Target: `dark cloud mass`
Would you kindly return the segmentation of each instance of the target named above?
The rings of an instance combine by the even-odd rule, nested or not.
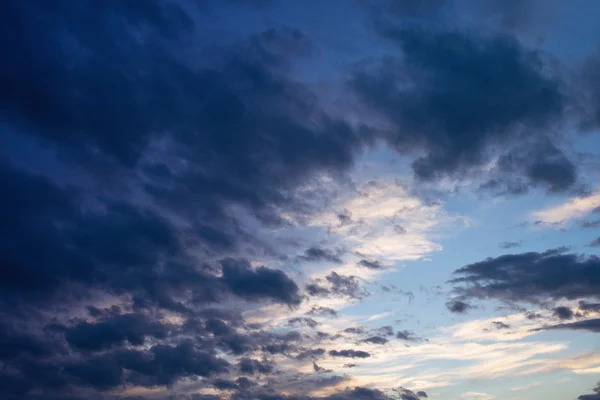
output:
[[[595,318],[597,319],[592,319],[579,321],[570,323],[566,323],[548,326],[544,328],[540,328],[540,330],[562,330],[560,329],[569,330],[584,330],[597,333],[600,333],[600,318]],[[562,318],[560,319],[566,319]],[[567,319],[571,318],[566,318]]]
[[[600,398],[600,384],[599,384],[592,390],[595,393],[591,394],[586,394],[578,396],[577,400],[599,400]]]
[[[367,358],[371,356],[368,352],[357,350],[347,349],[345,350],[333,350],[329,351],[328,355],[335,357],[361,358]]]
[[[414,307],[412,292],[370,278],[389,271],[397,260],[357,250],[344,235],[366,243],[372,238],[359,232],[367,224],[346,196],[350,192],[359,204],[368,193],[358,192],[357,172],[369,169],[364,157],[386,149],[411,161],[417,185],[448,178],[477,178],[478,190],[520,195],[537,186],[557,196],[582,185],[576,154],[562,129],[567,114],[581,129],[598,126],[595,56],[590,57],[573,81],[587,83],[585,102],[575,105],[565,79],[559,79],[541,51],[526,46],[513,34],[534,14],[529,6],[481,6],[502,20],[502,33],[465,29],[445,22],[452,8],[443,0],[347,3],[383,20],[365,40],[381,41],[381,50],[337,59],[344,51],[360,52],[364,42],[343,36],[349,47],[336,45],[337,29],[323,41],[311,14],[317,3],[289,2],[290,15],[306,15],[308,19],[275,15],[283,3],[276,0],[187,1],[9,0],[0,2],[0,324],[0,400],[416,400],[428,396],[399,386],[380,391],[375,383],[353,388],[353,371],[370,368],[400,340],[420,345],[427,341],[411,331],[376,325],[377,318],[346,318],[340,314],[371,296],[368,287],[382,287],[388,297],[406,295]],[[557,316],[544,330],[598,330],[600,260],[557,249],[539,253],[509,254],[468,265],[454,272],[455,297],[445,305],[452,313],[467,314],[476,298],[543,304]],[[388,228],[410,241],[414,224],[399,215],[408,209],[398,210]],[[557,305],[561,299],[580,300],[579,309]],[[519,241],[501,242],[505,250],[521,246]],[[593,229],[597,221],[580,221],[580,228]],[[429,237],[422,237],[416,247],[430,248]],[[360,27],[374,29],[360,14]],[[371,227],[374,235],[384,228],[377,222]],[[496,329],[508,329],[508,325],[494,321]],[[379,60],[385,45],[391,55]]]
[[[540,303],[550,299],[558,300],[563,299],[576,299],[584,297],[594,298],[598,296],[600,285],[600,259],[595,256],[586,257],[578,254],[567,253],[566,249],[561,248],[540,252],[532,252],[516,254],[510,254],[488,259],[462,267],[454,272],[455,278],[451,281],[457,285],[457,292],[464,296],[475,298],[493,298],[510,301],[524,301],[534,303]]]
[[[517,40],[505,35],[477,35],[472,32],[432,30],[421,28],[399,28],[384,25],[379,27],[379,34],[389,40],[401,50],[401,58],[387,58],[380,62],[358,69],[350,82],[353,89],[366,104],[392,121],[397,126],[384,135],[387,142],[401,152],[423,149],[427,155],[417,158],[412,164],[416,177],[427,181],[446,176],[460,176],[490,161],[490,154],[497,153],[511,144],[519,144],[520,137],[537,138],[547,144],[543,152],[535,152],[537,158],[518,160],[518,167],[532,184],[543,183],[553,192],[567,189],[575,180],[574,167],[556,147],[544,137],[545,128],[561,118],[564,102],[558,81],[544,74],[541,54],[522,46]]]
[[[571,308],[563,306],[560,306],[553,309],[553,315],[560,320],[570,320],[574,318],[575,314]]]
[[[286,304],[292,305],[296,305],[300,303],[299,289],[295,282],[288,277],[285,273],[279,270],[273,270],[262,266],[253,271],[249,262],[245,260],[236,260],[228,258],[222,262],[223,274],[222,279],[230,290],[238,296],[253,300],[263,297],[272,298]]]
[[[461,314],[465,314],[468,310],[472,308],[473,307],[469,304],[461,300],[452,300],[446,303],[446,305],[447,309],[453,313]]]

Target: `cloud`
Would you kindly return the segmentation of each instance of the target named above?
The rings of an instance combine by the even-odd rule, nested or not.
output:
[[[331,370],[329,370],[319,366],[314,360],[313,362],[313,368],[315,372],[320,373],[328,373],[333,371]]]
[[[596,220],[592,221],[578,221],[578,225],[583,229],[592,229],[599,228],[600,226],[600,220]]]
[[[523,244],[520,242],[516,242],[504,241],[499,244],[499,247],[503,249],[508,249],[520,247]]]
[[[593,394],[586,394],[578,396],[578,400],[599,400],[600,398],[600,384],[593,389],[591,390],[595,393]]]
[[[565,249],[560,248],[540,252],[532,252],[516,254],[510,254],[488,259],[467,265],[455,271],[451,282],[457,285],[456,291],[465,297],[476,298],[493,298],[510,301],[525,301],[533,303],[539,303],[547,300],[574,299],[597,296],[600,272],[600,260],[594,256],[585,257],[581,255],[566,253]]]
[[[297,305],[301,301],[298,287],[295,282],[288,277],[285,273],[279,270],[273,270],[262,266],[253,271],[249,262],[244,260],[237,260],[229,258],[222,261],[223,275],[222,280],[231,291],[238,296],[249,299],[271,298],[282,303],[290,305]]]
[[[542,138],[533,143],[512,148],[509,154],[502,155],[497,161],[495,167],[491,172],[499,174],[499,178],[493,178],[480,186],[482,190],[490,190],[506,194],[518,195],[526,193],[530,187],[545,187],[549,193],[558,193],[565,192],[574,187],[577,182],[577,174],[575,166],[564,153],[549,138]],[[527,184],[520,176],[527,177]]]
[[[141,314],[122,314],[110,318],[102,319],[93,323],[82,321],[70,327],[61,327],[57,329],[64,330],[65,338],[69,346],[82,350],[103,350],[117,345],[121,345],[126,341],[132,345],[137,346],[144,344],[146,337],[158,339],[165,339],[168,335],[170,329],[174,329],[166,324],[162,324],[151,319]]]
[[[321,357],[326,353],[325,349],[321,348],[317,348],[315,349],[311,349],[305,350],[300,353],[295,357],[300,360],[309,359],[317,359]]]
[[[341,264],[342,262],[338,255],[329,250],[318,247],[311,247],[304,252],[304,255],[298,257],[299,260],[313,262],[326,261],[338,264]]]
[[[333,106],[328,92],[324,102],[304,84],[308,77],[293,64],[299,58],[314,56],[313,31],[265,25],[263,30],[242,38],[242,30],[220,25],[221,8],[233,16],[259,7],[261,21],[277,7],[269,0],[214,2],[204,5],[168,0],[144,4],[58,1],[52,8],[40,0],[0,5],[0,29],[20,40],[2,42],[0,118],[9,139],[1,138],[0,179],[4,195],[0,199],[0,316],[0,398],[29,400],[134,399],[230,400],[379,400],[427,398],[426,392],[398,388],[398,382],[420,388],[447,386],[465,376],[490,378],[549,363],[541,354],[563,350],[560,343],[503,344],[455,343],[446,337],[431,345],[406,329],[398,332],[395,341],[392,326],[372,328],[389,310],[344,317],[341,310],[371,294],[364,288],[378,275],[439,250],[442,231],[463,221],[448,214],[442,201],[425,201],[406,183],[389,176],[375,180],[360,156],[382,143],[413,160],[413,171],[420,180],[465,176],[502,158],[526,183],[559,193],[577,184],[577,172],[557,135],[538,134],[561,117],[563,102],[556,79],[542,73],[541,55],[506,37],[479,37],[465,31],[379,30],[398,50],[398,59],[355,71],[351,87],[370,108],[393,122],[391,131],[349,122],[324,110]],[[422,19],[441,11],[437,2],[395,2],[395,17]],[[504,157],[525,136],[527,146],[540,145],[536,157]],[[417,366],[441,360],[465,360],[458,373]],[[453,60],[466,61],[466,68],[452,68]],[[579,306],[589,316],[595,303]],[[572,368],[591,369],[582,362]]]
[[[553,315],[557,318],[561,320],[568,320],[572,319],[575,315],[575,313],[568,307],[562,306],[560,306],[553,309]]]
[[[353,350],[349,349],[347,350],[331,350],[328,354],[334,357],[338,357],[359,358],[367,358],[371,356],[368,352],[357,350]]]
[[[559,223],[583,216],[592,212],[596,207],[600,206],[600,191],[587,196],[574,198],[556,206],[551,207],[533,212],[531,215],[533,220],[540,221],[548,224]]]
[[[344,331],[345,333],[356,334],[361,334],[365,332],[365,328],[363,327],[348,327],[350,328],[345,328]]]
[[[598,333],[600,332],[600,317],[595,319],[582,320],[576,322],[553,325],[538,329],[539,330],[559,330],[563,329],[568,330],[585,330]]]
[[[384,264],[383,266],[379,261],[370,261],[365,259],[361,259],[358,264],[361,266],[371,269],[377,270],[385,268]]]
[[[510,329],[510,325],[507,324],[503,322],[499,321],[493,321],[492,323],[496,329],[500,330],[503,329]]]
[[[362,342],[374,344],[378,344],[382,345],[388,343],[388,339],[385,338],[381,336],[371,336],[367,338],[362,340]]]
[[[473,308],[471,305],[461,300],[456,300],[456,299],[446,303],[446,308],[453,313],[464,314],[470,309]]]
[[[600,85],[598,85],[598,67],[600,64],[600,52],[596,51],[586,59],[577,75],[577,80],[580,97],[578,104],[579,118],[579,128],[585,131],[592,131],[596,129],[600,126],[600,113],[599,109],[600,101]]]
[[[297,324],[301,325],[305,325],[309,327],[314,328],[318,326],[319,324],[317,321],[311,318],[303,317],[296,317],[288,320],[288,325],[297,325]]]
[[[308,314],[313,315],[319,315],[324,316],[337,317],[338,314],[337,311],[329,307],[315,306],[314,305],[308,313]]]
[[[579,303],[578,308],[585,313],[588,312],[600,312],[600,303],[590,303],[583,300],[582,299]]]
[[[274,364],[266,360],[261,361],[259,360],[248,358],[241,358],[238,366],[241,372],[245,374],[251,375],[260,374],[270,374],[274,369]]]
[[[369,292],[361,288],[358,278],[354,276],[341,275],[333,271],[325,277],[325,280],[320,279],[316,279],[313,283],[309,283],[306,287],[307,292],[312,296],[338,296],[347,297],[355,299],[361,299],[369,295]]]
[[[417,341],[422,340],[417,336],[414,334],[416,333],[407,330],[403,330],[396,333],[396,338],[407,341]]]
[[[517,40],[506,35],[481,35],[455,30],[397,28],[381,23],[377,29],[380,35],[393,43],[401,51],[402,57],[389,57],[371,66],[358,67],[349,84],[365,104],[388,119],[395,126],[383,135],[388,144],[402,153],[424,151],[425,155],[414,160],[412,167],[417,178],[428,181],[449,176],[462,176],[487,164],[490,160],[490,155],[519,142],[519,138],[525,131],[528,138],[546,140],[544,126],[548,126],[561,118],[564,100],[560,90],[560,83],[542,72],[542,57],[539,52],[525,48]],[[532,184],[545,181],[551,190],[563,190],[573,183],[573,167],[552,144],[524,173]],[[551,171],[560,172],[560,182],[553,177]],[[462,67],[458,69],[452,66],[458,61]],[[551,161],[555,154],[559,157]]]

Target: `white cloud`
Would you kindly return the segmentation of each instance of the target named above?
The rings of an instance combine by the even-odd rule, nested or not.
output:
[[[466,392],[461,395],[461,398],[469,400],[490,400],[495,398],[495,396],[490,395],[490,394],[478,392]]]
[[[541,383],[539,382],[533,382],[531,383],[526,385],[515,387],[510,389],[510,391],[521,391],[536,387],[541,386]]]
[[[600,206],[600,192],[598,192],[586,197],[579,197],[572,199],[557,206],[551,207],[536,211],[531,214],[532,218],[536,221],[541,221],[545,223],[552,224],[564,222],[579,217],[586,215],[596,208]]]
[[[574,369],[573,372],[577,374],[600,374],[600,366],[596,367],[589,368],[583,369]]]
[[[461,217],[451,216],[445,211],[442,203],[426,204],[418,198],[410,195],[405,187],[390,180],[371,181],[360,184],[357,191],[349,194],[333,205],[333,210],[327,210],[313,218],[311,225],[326,229],[333,234],[357,256],[379,261],[387,265],[397,261],[416,260],[443,248],[434,241],[442,235],[444,229],[450,226],[457,227],[457,223],[466,220]],[[342,222],[339,216],[342,212],[348,218]]]

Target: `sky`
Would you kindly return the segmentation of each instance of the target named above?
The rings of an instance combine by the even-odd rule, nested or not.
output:
[[[0,398],[8,400],[489,400],[600,400],[600,24],[600,2],[587,0],[10,0],[0,2],[0,311]]]

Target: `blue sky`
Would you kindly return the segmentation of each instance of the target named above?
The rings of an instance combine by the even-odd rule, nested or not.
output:
[[[592,0],[317,0],[152,0],[12,1],[0,4],[0,88],[0,222],[0,398],[10,400],[168,400],[385,400],[600,399],[600,135],[600,3]]]

